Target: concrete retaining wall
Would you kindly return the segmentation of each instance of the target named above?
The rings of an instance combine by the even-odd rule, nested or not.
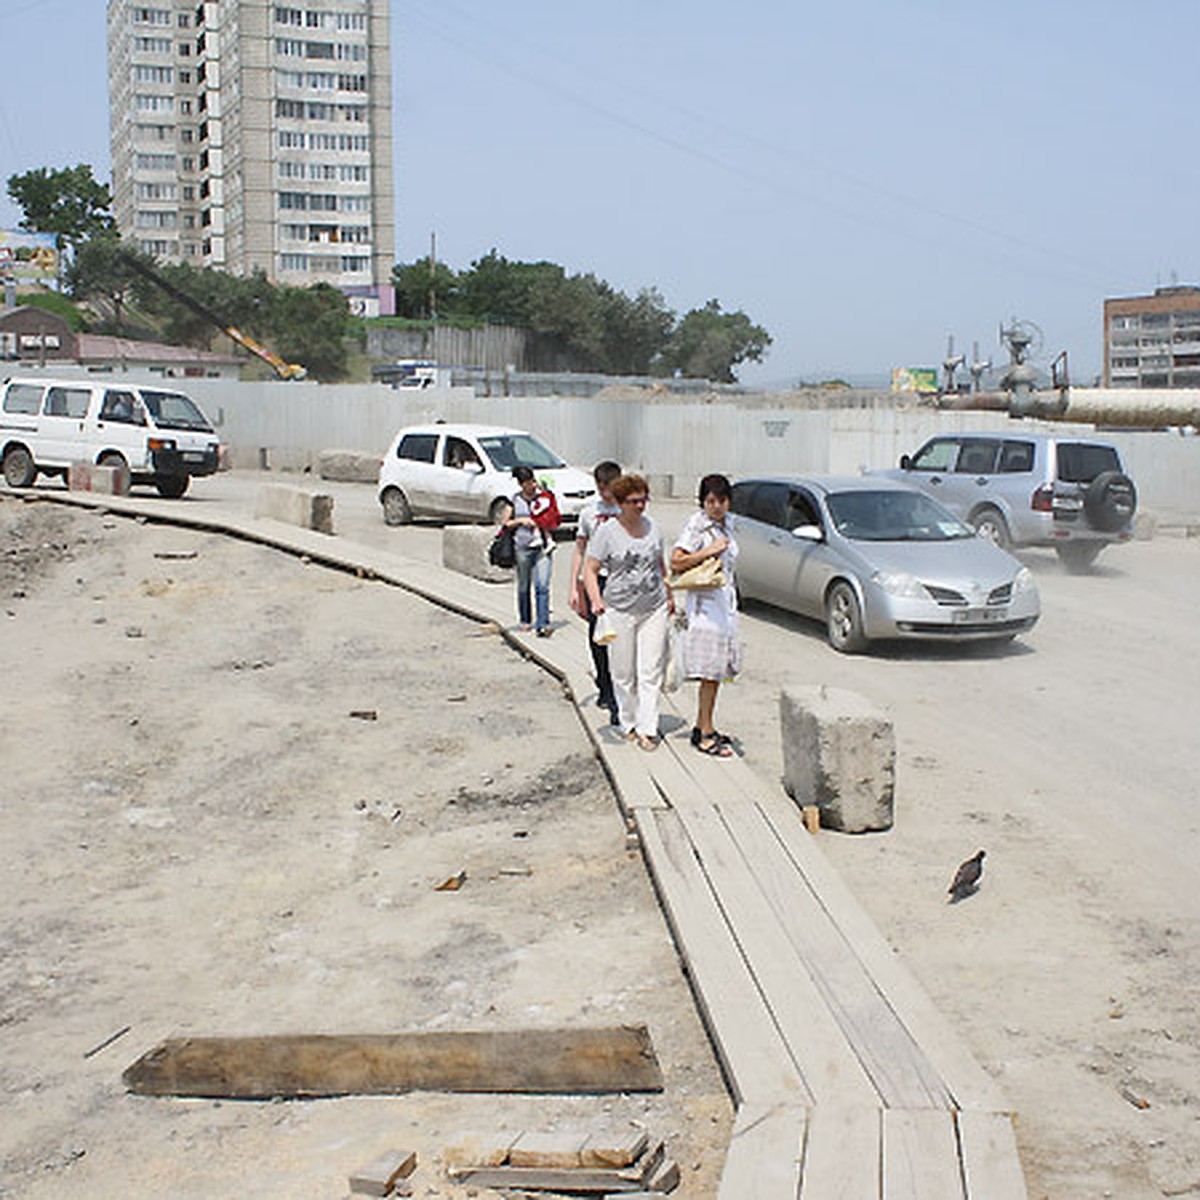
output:
[[[778,395],[684,398],[645,392],[626,397],[477,397],[470,388],[394,389],[377,384],[349,385],[266,382],[237,384],[218,380],[179,381],[218,424],[234,467],[314,470],[320,452],[335,447],[381,456],[395,431],[403,425],[440,419],[510,425],[531,430],[569,460],[585,467],[607,456],[651,476],[659,493],[690,498],[699,476],[716,469],[735,476],[763,472],[857,473],[863,467],[888,467],[934,433],[976,429],[1055,429],[1094,433],[1091,426],[1012,420],[999,413],[937,410],[884,393],[856,393],[853,407],[816,408],[819,398]],[[1117,431],[1102,433],[1120,446],[1144,508],[1155,511],[1161,523],[1200,520],[1200,438],[1165,432]]]

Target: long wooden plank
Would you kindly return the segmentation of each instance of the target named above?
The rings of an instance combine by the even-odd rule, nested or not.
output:
[[[662,1090],[662,1077],[649,1035],[644,1025],[585,1029],[544,1029],[415,1033],[388,1035],[315,1035],[169,1039],[142,1056],[123,1073],[126,1087],[137,1094],[246,1098],[303,1097],[357,1094],[394,1094],[417,1090],[468,1092],[595,1093]]]
[[[723,819],[744,858],[746,872],[756,869],[755,878],[795,952],[811,973],[815,988],[829,1009],[843,1038],[848,1040],[886,1107],[953,1107],[953,1098],[919,1045],[907,1029],[843,935],[755,807],[744,805],[725,805]]]
[[[1029,1200],[1020,1165],[1012,1119],[1008,1113],[988,1113],[973,1110],[958,1112],[957,1119],[959,1146],[968,1200]]]
[[[760,1101],[811,1106],[812,1098],[725,923],[677,814],[669,810],[637,809],[634,816],[649,867],[708,1030],[736,1100],[740,1103]]]
[[[753,800],[829,915],[890,1005],[943,1080],[953,1097],[953,1107],[994,1112],[1012,1111],[1000,1091],[909,971],[905,968],[847,885],[814,845],[812,837],[804,830],[797,807],[785,796],[765,787],[758,788]]]
[[[883,1113],[883,1200],[965,1200],[953,1114],[929,1109],[914,1110],[890,1109]]]
[[[799,1200],[879,1200],[882,1186],[882,1109],[840,1109],[830,1106],[820,1106],[809,1116]]]
[[[737,1112],[716,1200],[797,1200],[808,1113],[804,1108],[778,1105],[749,1104],[741,1106]],[[840,1198],[839,1194],[829,1193],[830,1198]]]
[[[773,864],[744,860],[716,808],[706,799],[695,797],[690,780],[670,755],[659,752],[650,771],[680,815],[726,921],[754,977],[817,1105],[834,1104],[843,1107],[880,1107],[880,1096],[834,1017],[807,964],[799,956],[778,914],[772,908],[763,889]]]

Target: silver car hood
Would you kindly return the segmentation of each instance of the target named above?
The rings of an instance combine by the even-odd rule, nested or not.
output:
[[[1020,561],[982,537],[936,541],[877,542],[839,538],[837,543],[867,567],[866,575],[878,570],[909,573],[923,582],[938,583],[953,587],[975,583],[989,589],[1012,580],[1021,566]]]

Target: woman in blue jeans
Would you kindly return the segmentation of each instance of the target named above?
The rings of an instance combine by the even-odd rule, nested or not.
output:
[[[519,628],[525,632],[534,627],[538,637],[550,637],[550,585],[554,542],[550,535],[540,527],[535,517],[540,510],[539,501],[542,491],[531,468],[519,464],[512,472],[521,489],[512,498],[510,513],[504,524],[515,530],[516,581]],[[534,626],[530,593],[531,583],[536,605],[536,622]]]

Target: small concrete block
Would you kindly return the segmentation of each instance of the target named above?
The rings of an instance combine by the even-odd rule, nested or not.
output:
[[[444,1151],[444,1158],[448,1167],[496,1167],[506,1164],[511,1146],[522,1134],[499,1131],[472,1131],[461,1136]]]
[[[1156,536],[1158,522],[1157,517],[1153,512],[1142,510],[1136,513],[1133,532],[1134,540],[1143,541],[1151,540]]]
[[[68,465],[67,482],[68,489],[74,491],[86,491],[108,495],[128,495],[131,478],[127,467],[100,466],[85,462],[74,462]]]
[[[648,1143],[648,1134],[642,1129],[632,1129],[627,1133],[607,1136],[593,1135],[583,1149],[582,1156],[582,1165],[586,1167],[608,1167],[623,1168],[632,1165],[645,1150]]]
[[[399,1151],[391,1150],[355,1170],[350,1176],[349,1185],[352,1193],[381,1197],[387,1196],[393,1189],[397,1182],[409,1176],[416,1167],[417,1157],[415,1151]]]
[[[331,495],[312,492],[284,485],[267,485],[260,489],[256,503],[255,515],[277,520],[303,528],[327,534],[334,534],[333,521],[334,499]]]
[[[357,451],[332,449],[319,452],[317,456],[317,470],[321,479],[331,481],[373,483],[377,482],[382,461],[379,456]]]
[[[800,806],[818,805],[822,826],[846,832],[882,831],[892,827],[895,773],[895,740],[891,722],[869,701],[852,691],[821,686],[789,686],[781,690],[780,709],[785,788]]]
[[[664,1194],[674,1191],[680,1183],[680,1170],[677,1162],[671,1159],[667,1159],[662,1162],[649,1179],[646,1189],[652,1193]]]
[[[509,1164],[515,1167],[575,1168],[583,1165],[582,1157],[584,1148],[589,1138],[589,1133],[576,1131],[527,1132],[520,1135],[510,1148],[508,1159]]]
[[[515,574],[512,569],[495,567],[489,562],[488,551],[496,532],[496,526],[462,525],[451,525],[443,528],[442,565],[446,568],[486,582],[511,583]]]

